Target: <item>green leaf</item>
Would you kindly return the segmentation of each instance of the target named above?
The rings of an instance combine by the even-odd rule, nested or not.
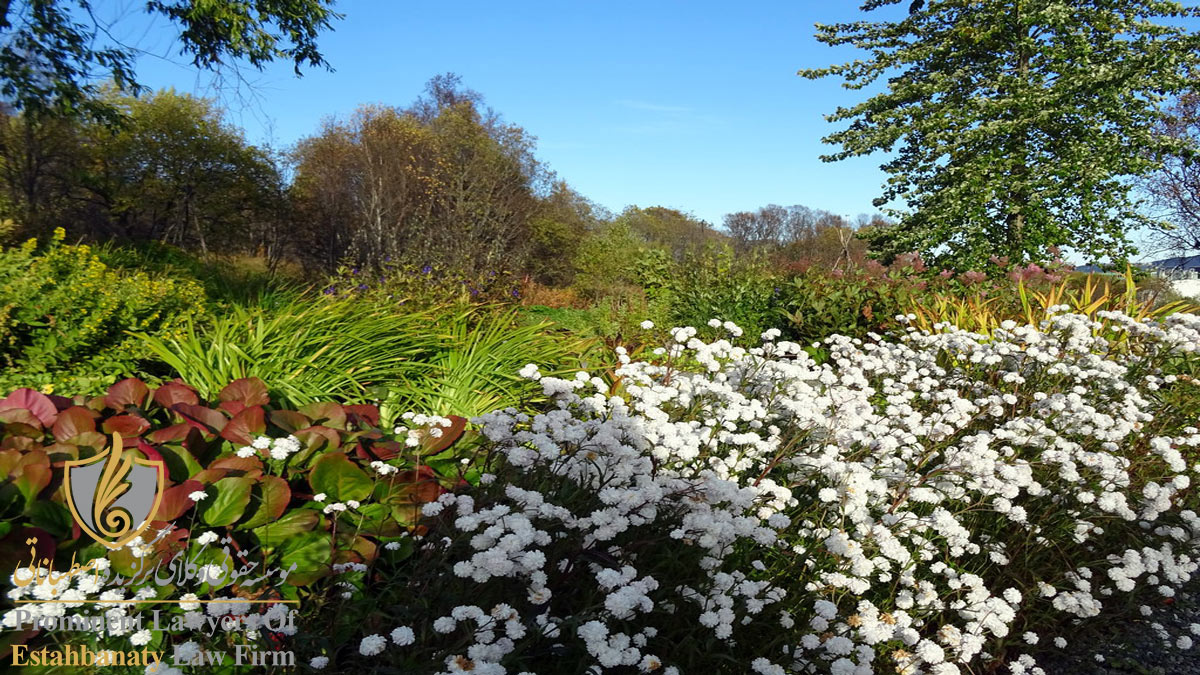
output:
[[[286,513],[279,519],[254,529],[253,532],[264,547],[273,548],[290,538],[299,534],[310,531],[317,527],[321,521],[321,516],[317,511],[309,509],[297,509]]]
[[[297,534],[284,540],[277,550],[279,558],[278,564],[286,568],[296,564],[296,570],[289,574],[288,581],[299,586],[326,574],[332,557],[331,536],[324,531],[310,531]]]
[[[251,511],[251,517],[238,525],[236,529],[252,529],[277,520],[284,512],[291,499],[291,490],[286,481],[277,476],[265,476],[256,483],[252,491],[253,507]]]
[[[209,497],[201,502],[199,512],[202,521],[211,526],[224,526],[232,524],[242,517],[249,502],[254,480],[248,477],[241,476],[223,478],[217,481],[208,489]]]
[[[363,500],[371,493],[373,483],[370,477],[360,469],[343,454],[329,454],[321,457],[314,464],[308,479],[315,493],[324,493],[333,501]]]

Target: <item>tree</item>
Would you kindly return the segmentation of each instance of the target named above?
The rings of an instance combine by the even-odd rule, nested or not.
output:
[[[118,130],[92,124],[95,163],[86,184],[110,216],[105,228],[94,235],[115,235],[132,239],[155,240],[208,252],[210,248],[224,252],[256,250],[272,239],[282,195],[282,176],[264,151],[246,142],[240,130],[226,122],[213,101],[165,90],[144,98],[118,97],[112,101],[128,120]]]
[[[1200,250],[1200,158],[1193,156],[1169,156],[1164,159],[1162,168],[1149,176],[1143,186],[1152,198],[1152,203],[1166,219],[1152,230],[1154,237],[1161,246],[1173,253],[1182,254]],[[1200,141],[1200,92],[1190,91],[1181,96],[1171,107],[1169,116],[1160,127],[1162,132],[1173,137],[1194,142]]]
[[[645,207],[629,206],[618,216],[618,220],[624,223],[634,235],[640,238],[645,243],[668,250],[674,258],[681,259],[684,254],[701,246],[706,242],[713,239],[715,234],[708,223],[691,215],[675,209],[659,206]]]
[[[113,40],[106,24],[95,15],[90,0],[0,0],[0,96],[18,109],[34,115],[87,116],[116,121],[115,111],[99,96],[98,82],[111,81],[119,91],[138,95],[143,90],[134,73],[134,61],[140,50]],[[291,59],[299,75],[303,66],[328,66],[317,48],[316,37],[341,16],[331,11],[332,0],[257,0],[253,3],[228,0],[150,0],[144,4],[147,13],[166,17],[180,29],[180,53],[189,56],[195,66],[211,70],[231,60],[242,60],[259,69],[275,59]]]
[[[549,171],[533,156],[533,140],[521,127],[505,123],[493,112],[483,108],[480,98],[444,88],[446,81],[458,82],[450,75],[430,82],[428,96],[409,109],[380,106],[364,106],[348,121],[328,120],[320,133],[299,143],[293,195],[311,227],[308,248],[323,258],[314,262],[329,267],[345,258],[366,266],[380,265],[386,259],[420,265],[440,263],[443,268],[463,273],[522,271],[538,244],[530,230],[532,221],[546,212],[542,201],[551,191]]]
[[[1200,51],[1200,37],[1185,29],[1155,22],[1200,16],[1200,10],[1163,0],[933,0],[912,4],[909,13],[896,20],[818,25],[817,39],[831,46],[852,44],[870,52],[871,59],[799,72],[806,78],[840,76],[848,89],[862,89],[887,74],[887,90],[826,117],[833,122],[850,121],[850,126],[823,139],[842,148],[822,160],[834,161],[882,150],[896,154],[881,167],[890,175],[875,206],[902,199],[910,208],[895,227],[873,229],[872,247],[885,257],[916,250],[944,265],[974,266],[996,253],[1017,261],[1046,258],[1051,247],[1068,246],[1091,258],[1125,258],[1132,250],[1126,231],[1146,221],[1129,196],[1131,179],[1155,169],[1156,157],[1188,152],[1188,145],[1157,130],[1164,96],[1183,90]],[[908,0],[865,0],[862,11],[879,10]]]

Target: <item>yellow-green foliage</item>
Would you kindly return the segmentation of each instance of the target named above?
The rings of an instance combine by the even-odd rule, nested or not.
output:
[[[1007,320],[1029,325],[1037,325],[1049,315],[1052,308],[1066,307],[1069,312],[1087,315],[1101,324],[1097,331],[1106,332],[1109,322],[1100,312],[1120,311],[1136,319],[1161,318],[1180,311],[1196,312],[1196,304],[1183,301],[1162,302],[1157,294],[1140,293],[1131,271],[1127,269],[1123,279],[1118,283],[1096,274],[1080,275],[1066,278],[1041,290],[1036,290],[1027,285],[1023,279],[1016,280],[1010,293],[997,292],[995,288],[980,285],[974,293],[937,292],[913,296],[909,311],[916,316],[911,325],[923,330],[935,330],[937,325],[946,323],[975,332],[989,334]]]
[[[134,371],[139,360],[149,355],[143,343],[130,335],[128,331],[166,335],[176,332],[188,319],[205,315],[205,296],[201,287],[192,281],[152,277],[140,271],[118,271],[108,268],[87,245],[64,245],[65,232],[59,227],[45,248],[39,251],[35,239],[9,249],[0,249],[0,392],[27,385],[47,392],[57,388],[76,393],[94,393]]]

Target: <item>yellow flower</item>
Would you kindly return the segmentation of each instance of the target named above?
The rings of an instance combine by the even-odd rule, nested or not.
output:
[[[40,389],[41,393],[48,395],[53,393],[54,389],[54,384],[48,383],[43,385]]]

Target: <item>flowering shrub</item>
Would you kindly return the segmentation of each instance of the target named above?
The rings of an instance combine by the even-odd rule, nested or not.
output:
[[[295,630],[210,636],[131,635],[128,640],[179,640],[190,654],[211,640],[276,642],[313,668],[344,672],[462,673],[697,672],[966,673],[1004,666],[1012,673],[1035,673],[1040,652],[1065,649],[1091,618],[1150,614],[1198,571],[1200,527],[1192,481],[1200,469],[1195,411],[1200,318],[1184,313],[1155,323],[1104,312],[1102,325],[1082,315],[1054,314],[1037,327],[1006,323],[988,336],[950,328],[938,333],[911,330],[894,340],[830,337],[822,363],[769,329],[759,347],[744,349],[723,338],[703,341],[694,328],[675,328],[670,344],[637,361],[619,350],[620,367],[608,378],[581,373],[570,380],[544,376],[531,364],[520,374],[539,383],[554,404],[535,414],[509,407],[474,419],[483,437],[469,463],[486,471],[428,497],[416,527],[365,554],[341,558],[295,596],[304,602]],[[340,521],[369,507],[340,500],[300,507]],[[437,419],[426,431],[397,430],[418,443],[454,434],[459,424]],[[243,611],[218,604],[207,609],[213,616]],[[716,322],[712,329],[740,333],[735,324]]]
[[[830,337],[828,362],[816,363],[795,343],[773,341],[746,351],[723,339],[703,343],[694,329],[674,329],[675,344],[644,361],[625,360],[613,383],[581,373],[576,379],[539,378],[557,407],[534,416],[509,408],[479,418],[495,466],[477,485],[446,493],[423,509],[429,532],[412,558],[380,561],[353,585],[363,596],[358,637],[315,656],[314,665],[436,673],[714,672],[959,673],[1005,664],[1011,672],[1040,672],[1034,655],[1067,646],[1085,620],[1144,604],[1150,611],[1196,573],[1200,526],[1192,488],[1200,436],[1193,419],[1161,406],[1160,392],[1181,389],[1196,397],[1195,383],[1180,374],[1196,367],[1200,320],[1189,314],[1144,324],[1113,314],[1110,331],[1127,335],[1140,359],[1114,361],[1086,316],[1056,315],[1038,328],[1009,324],[992,334],[912,332],[894,343]]]

